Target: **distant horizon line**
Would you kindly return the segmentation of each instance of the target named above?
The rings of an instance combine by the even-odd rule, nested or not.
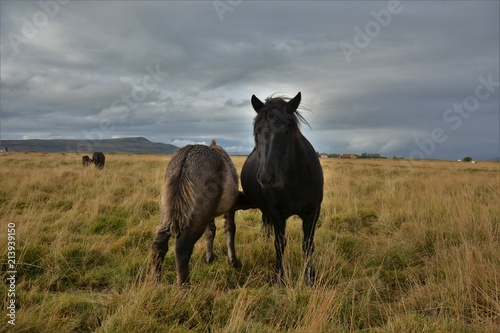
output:
[[[96,141],[98,142],[110,140],[137,139],[143,139],[153,143],[158,143],[172,146],[177,148],[181,148],[185,146],[179,146],[169,143],[153,141],[143,136],[132,136],[128,137],[107,138],[99,139],[90,139],[84,138],[80,139],[60,138],[34,138],[24,139],[26,138],[18,139],[2,139],[0,136],[0,150],[6,147],[2,145],[2,141],[28,141],[32,140],[45,141],[54,141],[58,140],[63,141],[90,141],[88,142]],[[319,154],[338,155],[353,155],[360,156],[364,153],[373,154],[380,154],[380,159],[391,159],[422,160],[458,161],[463,160],[463,158],[459,159],[443,158],[434,158],[430,157],[426,158],[411,158],[400,155],[385,156],[380,153],[367,152],[359,153],[344,153],[317,151]],[[230,155],[241,156],[251,154],[252,148],[247,151],[238,151],[230,152]],[[495,162],[500,161],[500,155],[492,158],[486,158],[472,159],[476,161],[493,161]],[[375,159],[373,158],[359,158],[362,159]],[[125,152],[113,152],[116,153],[127,153]],[[132,153],[136,153],[140,154],[140,152],[130,152]],[[200,143],[190,143],[193,144],[202,144]]]

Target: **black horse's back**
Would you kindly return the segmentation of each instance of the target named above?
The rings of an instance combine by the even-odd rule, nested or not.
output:
[[[262,188],[260,186],[257,182],[256,178],[258,163],[258,158],[255,148],[247,158],[242,168],[240,179],[247,200],[248,200],[257,208],[263,207],[265,204],[265,199],[262,192]]]

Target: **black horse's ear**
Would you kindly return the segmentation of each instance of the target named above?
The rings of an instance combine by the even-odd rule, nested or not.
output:
[[[299,92],[296,96],[287,103],[286,107],[286,111],[291,114],[295,112],[299,106],[301,101],[301,92]]]
[[[264,103],[263,103],[254,95],[252,95],[251,102],[254,109],[257,113],[264,107]]]

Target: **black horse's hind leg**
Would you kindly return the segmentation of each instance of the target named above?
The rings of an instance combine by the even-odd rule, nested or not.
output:
[[[214,261],[213,247],[215,235],[216,233],[216,228],[214,219],[212,219],[205,229],[206,247],[206,257],[205,261],[206,263],[210,263]]]
[[[314,250],[314,236],[316,223],[319,216],[320,208],[319,206],[312,209],[307,214],[299,216],[303,219],[303,230],[304,238],[302,248],[304,253],[305,261],[305,280],[308,285],[313,285],[315,281],[315,270],[314,270],[312,257]]]
[[[224,229],[226,237],[227,248],[228,262],[233,268],[237,268],[237,262],[234,243],[235,237],[236,228],[235,221],[235,211],[234,209],[224,214],[224,218],[225,222],[224,225]]]
[[[164,258],[168,250],[168,242],[171,235],[168,227],[162,225],[159,230],[158,230],[154,241],[153,241],[151,254],[152,272],[153,280],[158,283],[161,277],[161,269]]]
[[[185,230],[179,235],[177,237],[175,247],[175,255],[177,274],[177,281],[181,287],[187,287],[190,285],[189,270],[189,263],[193,250],[195,243],[200,239],[207,227],[211,220],[198,224],[198,228],[194,226]]]

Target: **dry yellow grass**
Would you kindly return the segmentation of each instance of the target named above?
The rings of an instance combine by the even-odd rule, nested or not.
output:
[[[211,265],[204,264],[204,243],[200,240],[191,259],[192,289],[186,292],[176,286],[173,252],[167,254],[162,284],[154,286],[147,279],[149,250],[159,218],[159,191],[169,156],[108,154],[103,172],[92,169],[82,170],[78,154],[9,153],[0,156],[0,248],[2,271],[7,271],[7,224],[15,222],[17,267],[16,282],[16,326],[9,325],[3,315],[0,331],[35,332],[318,332],[500,332],[500,164],[492,162],[473,164],[440,161],[354,160],[324,159],[325,195],[316,236],[315,263],[319,280],[313,288],[305,286],[302,278],[303,266],[300,219],[290,218],[287,227],[288,245],[285,254],[286,286],[273,285],[274,247],[263,233],[259,211],[238,212],[236,246],[241,268],[235,271],[226,264],[222,221],[218,219],[215,249],[218,259]],[[3,309],[8,305],[8,285],[2,283]],[[234,157],[236,167],[240,170],[245,157]]]

